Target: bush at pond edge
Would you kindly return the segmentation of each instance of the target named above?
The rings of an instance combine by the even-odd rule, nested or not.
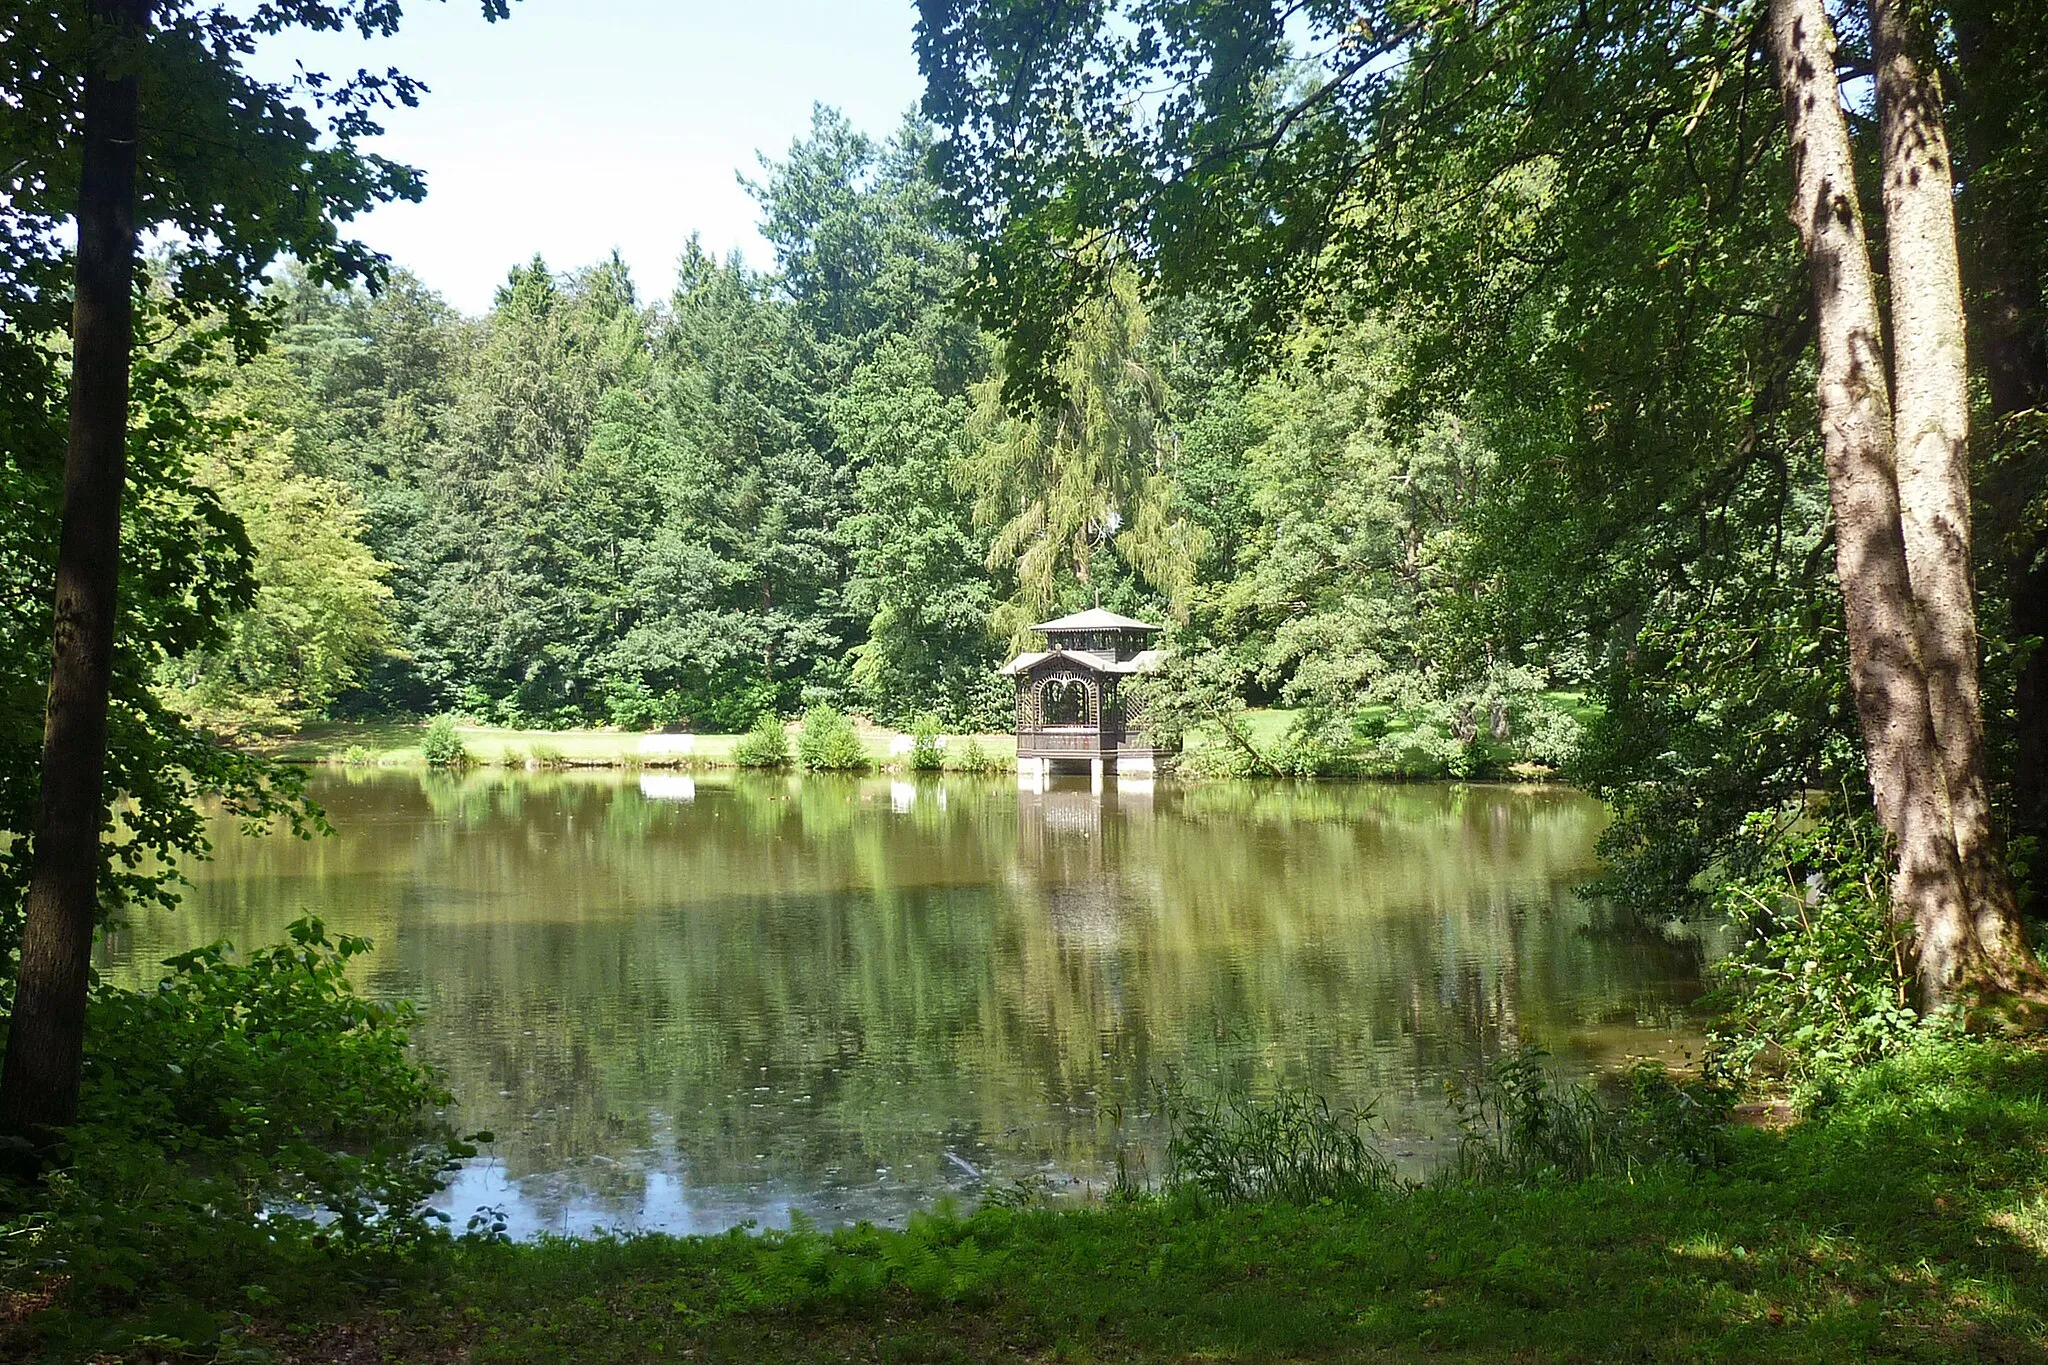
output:
[[[732,760],[740,768],[773,769],[787,766],[790,756],[786,732],[780,719],[770,710],[759,716],[751,729],[737,741],[732,751]]]
[[[0,1190],[0,1281],[19,1285],[46,1276],[61,1308],[45,1325],[93,1331],[89,1350],[124,1350],[133,1341],[107,1339],[108,1319],[128,1319],[136,1332],[200,1353],[251,1304],[309,1299],[388,1279],[447,1238],[444,1216],[430,1206],[450,1171],[476,1149],[433,1115],[451,1096],[409,1050],[413,1008],[359,998],[348,981],[348,964],[371,945],[306,918],[292,924],[288,942],[238,957],[222,942],[168,960],[172,975],[148,990],[97,989],[92,999],[79,1122],[67,1131],[42,1182]]]
[[[429,723],[421,740],[421,755],[431,767],[460,767],[467,763],[469,757],[452,716],[445,714],[434,717]]]
[[[850,720],[846,715],[827,705],[817,705],[807,711],[796,749],[799,765],[810,771],[854,772],[865,771],[870,765],[870,759]]]

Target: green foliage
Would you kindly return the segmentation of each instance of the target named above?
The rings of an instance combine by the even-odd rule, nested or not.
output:
[[[973,774],[984,774],[1002,771],[1006,766],[999,756],[988,752],[980,743],[978,738],[969,736],[959,748],[952,765],[957,771]]]
[[[423,758],[429,766],[445,768],[462,767],[470,760],[453,715],[443,714],[433,718],[423,732],[420,746]]]
[[[614,673],[607,678],[604,690],[604,702],[611,725],[627,731],[650,731],[678,722],[682,717],[681,698],[675,692],[658,697],[641,678]]]
[[[945,392],[936,360],[924,347],[902,338],[889,340],[831,401],[827,410],[837,438],[857,470],[858,512],[844,524],[852,556],[847,605],[867,613],[866,640],[852,650],[851,681],[882,718],[899,719],[914,706],[936,706],[954,726],[968,726],[976,714],[979,688],[999,661],[989,619],[997,597],[970,514],[971,499],[956,487],[957,466],[966,449],[966,404],[962,396]]]
[[[302,801],[300,775],[214,743],[159,698],[151,684],[164,660],[185,660],[223,642],[225,620],[248,608],[257,592],[248,537],[215,491],[193,478],[194,454],[207,438],[205,373],[215,337],[192,333],[136,360],[127,473],[137,492],[124,507],[122,576],[112,675],[106,787],[110,804],[99,881],[102,909],[175,901],[181,861],[205,849],[201,801],[216,800],[257,826],[279,820],[300,833],[322,828],[318,813]],[[0,494],[15,513],[0,520],[0,648],[22,665],[0,675],[0,1003],[10,998],[39,794],[60,494],[64,459],[65,411],[59,355],[17,329],[28,324],[9,307],[14,326],[0,331]],[[161,300],[147,299],[138,308],[138,327],[173,331]]]
[[[1455,1156],[1439,1178],[1452,1184],[1531,1183],[1556,1180],[1577,1181],[1608,1175],[1628,1175],[1667,1160],[1692,1169],[1719,1164],[1732,1095],[1727,1088],[1707,1078],[1675,1079],[1661,1067],[1642,1063],[1629,1071],[1620,1104],[1607,1104],[1590,1087],[1562,1082],[1552,1075],[1542,1051],[1523,1047],[1482,1068],[1466,1084],[1451,1088],[1451,1104],[1460,1136]]]
[[[1225,1205],[1163,1198],[1057,1211],[1003,1206],[914,1218],[903,1230],[863,1227],[685,1238],[602,1238],[461,1249],[447,1279],[381,1313],[348,1312],[311,1341],[392,1360],[463,1349],[511,1362],[583,1358],[838,1361],[850,1354],[886,1359],[1114,1357],[1136,1363],[1386,1357],[1775,1361],[2029,1356],[2048,1327],[2048,1266],[2031,1248],[2046,1226],[2038,1195],[2048,1177],[2048,1056],[2034,1048],[1931,1041],[1858,1075],[1827,1114],[1781,1133],[1724,1131],[1723,1168],[1702,1176],[1680,1163],[1649,1164],[1576,1182],[1422,1185],[1360,1207],[1338,1203]]]
[[[1889,849],[1882,831],[1869,816],[1828,816],[1785,828],[1783,820],[1758,815],[1745,826],[1754,870],[1721,883],[1716,903],[1731,924],[1735,947],[1712,967],[1722,1016],[1711,1041],[1713,1060],[1731,1076],[1747,1082],[1782,1080],[1809,1103],[1823,1098],[1858,1069],[1909,1048],[1927,1032],[1951,1027],[1945,1019],[1923,1020],[1912,1005],[1912,972],[1904,932],[1889,913]]]
[[[370,509],[369,545],[391,568],[399,649],[348,704],[370,712],[456,706],[498,723],[562,725],[604,716],[625,729],[680,725],[728,733],[814,693],[838,699],[850,682],[883,711],[964,710],[976,679],[992,665],[983,552],[946,477],[963,422],[961,392],[986,364],[975,334],[947,305],[961,255],[937,226],[918,124],[877,145],[822,108],[809,132],[754,185],[778,271],[762,275],[689,244],[667,299],[652,307],[616,258],[565,275],[536,260],[513,270],[485,318],[465,320],[413,285],[397,304],[287,281],[276,289],[290,366],[276,390],[319,421],[302,442],[301,461],[347,480]]]
[[[1128,242],[1160,315],[1175,306],[1211,339],[1196,354],[1253,360],[1266,379],[1206,387],[1195,446],[1230,589],[1193,603],[1185,647],[1226,653],[1246,702],[1293,702],[1316,712],[1319,749],[1358,705],[1390,707],[1387,733],[1369,737],[1373,767],[1487,771],[1487,754],[1459,734],[1495,669],[1532,670],[1537,688],[1583,690],[1597,705],[1585,732],[1536,735],[1536,747],[1616,806],[1607,889],[1650,913],[1700,912],[1749,812],[1774,809],[1804,791],[1860,789],[1810,371],[1808,283],[1782,208],[1782,120],[1758,117],[1755,27],[1750,12],[1520,0],[1486,8],[1127,2],[1043,13],[1019,0],[929,5],[920,50],[945,186],[976,255],[967,293],[984,322],[1003,331],[1011,387],[1049,395],[1086,301],[1103,292],[1110,264],[1078,244]],[[2032,120],[2012,95],[2036,62],[1989,43],[1962,60],[1999,78],[1953,94],[1957,119],[1979,119],[2005,173]],[[1970,3],[1947,9],[1964,28],[2032,22]],[[1993,179],[1973,192],[2010,204],[2013,179]],[[2039,538],[2022,535],[2015,562],[2039,563]],[[1257,467],[1249,480],[1218,476],[1237,462]]]
[[[343,761],[346,766],[353,767],[375,766],[376,758],[375,754],[365,746],[360,744],[351,744],[343,755]]]
[[[733,763],[742,768],[771,769],[786,767],[791,759],[787,734],[782,720],[771,711],[763,711],[751,728],[732,748]]]
[[[346,973],[370,943],[349,935],[331,937],[316,918],[293,923],[289,942],[236,958],[225,943],[193,950],[168,961],[172,973],[152,991],[100,990],[93,995],[80,1119],[64,1136],[56,1169],[37,1187],[12,1191],[14,1213],[0,1231],[0,1266],[16,1284],[28,1275],[55,1275],[63,1311],[50,1315],[45,1330],[79,1333],[92,1346],[120,1348],[93,1319],[164,1325],[197,1349],[235,1312],[283,1297],[387,1278],[443,1238],[443,1217],[428,1206],[450,1168],[475,1151],[431,1117],[451,1097],[409,1054],[410,1007],[377,1005],[354,994]]]
[[[1240,1094],[1207,1101],[1183,1095],[1169,1095],[1168,1190],[1190,1194],[1200,1201],[1222,1204],[1313,1203],[1328,1201],[1358,1205],[1377,1202],[1399,1188],[1393,1168],[1371,1134],[1375,1116],[1370,1108],[1334,1111],[1325,1097],[1284,1091],[1271,1100],[1256,1101]]]
[[[827,705],[817,705],[807,710],[798,740],[796,755],[800,766],[808,771],[857,772],[868,770],[872,763],[851,721],[845,714]]]
[[[992,376],[976,388],[971,447],[959,475],[973,493],[976,524],[993,532],[987,566],[1014,574],[1019,595],[997,613],[997,628],[1021,644],[1028,625],[1051,612],[1065,583],[1091,584],[1097,558],[1109,550],[1163,594],[1184,601],[1207,543],[1202,528],[1180,517],[1173,503],[1171,411],[1175,398],[1147,348],[1151,322],[1132,270],[1112,271],[1102,292],[1083,309],[1071,343],[1056,365],[1057,392],[1046,404],[1020,413],[1006,404],[1004,379]]]
[[[920,716],[913,729],[909,765],[913,771],[932,772],[941,770],[944,766],[945,751],[939,723],[934,716]]]
[[[216,404],[215,417],[233,433],[225,450],[207,452],[197,464],[197,481],[216,493],[250,538],[256,587],[254,602],[221,623],[226,637],[217,645],[159,665],[157,683],[171,703],[221,730],[270,727],[294,718],[320,716],[339,695],[360,682],[366,665],[389,641],[387,568],[362,545],[363,513],[350,487],[336,480],[302,475],[291,469],[288,433],[267,432],[230,404]]]
[[[385,261],[341,228],[377,203],[419,198],[424,188],[416,170],[365,150],[386,110],[415,101],[421,87],[393,68],[329,75],[289,61],[250,63],[258,36],[287,45],[294,31],[354,29],[366,39],[396,31],[400,6],[361,0],[267,6],[259,16],[182,0],[122,9],[147,15],[149,29],[108,63],[137,82],[143,132],[134,148],[139,237],[161,244],[141,272],[132,393],[106,780],[109,834],[98,879],[103,906],[172,898],[178,862],[205,851],[195,803],[210,796],[257,824],[281,817],[302,831],[318,825],[293,776],[205,741],[153,692],[159,669],[187,672],[239,647],[227,623],[263,611],[263,569],[251,570],[251,538],[230,498],[196,467],[214,435],[197,422],[225,340],[243,356],[261,349],[275,320],[258,298],[261,278],[282,257],[327,283],[383,279]],[[17,662],[0,691],[0,996],[11,993],[22,881],[30,860],[62,467],[83,88],[89,54],[114,39],[79,4],[16,5],[8,13],[0,70],[10,112],[0,123],[8,215],[0,262],[0,493],[11,512],[0,532],[0,651]],[[365,637],[363,608],[376,591],[360,576],[281,631],[244,639],[268,690],[287,679],[276,656],[297,655],[315,689],[341,682]],[[337,548],[323,527],[300,528],[326,552]],[[506,0],[481,0],[486,18],[505,17]]]
[[[1455,1181],[1516,1183],[1548,1178],[1579,1180],[1599,1172],[1608,1164],[1605,1117],[1596,1094],[1586,1086],[1558,1082],[1545,1067],[1547,1059],[1540,1051],[1524,1048],[1483,1067],[1467,1084],[1451,1089],[1451,1103],[1459,1131],[1458,1151],[1445,1176]]]

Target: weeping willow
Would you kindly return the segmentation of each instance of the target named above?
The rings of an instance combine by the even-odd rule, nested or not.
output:
[[[1150,321],[1132,271],[1115,271],[1105,294],[1085,308],[1056,370],[1058,400],[1033,412],[1014,413],[1004,405],[1000,371],[976,387],[968,453],[957,470],[961,488],[973,493],[976,526],[994,532],[986,566],[1015,572],[1018,594],[996,612],[995,626],[1015,637],[1051,609],[1064,582],[1090,584],[1097,556],[1110,549],[1181,612],[1207,541],[1204,531],[1176,515],[1171,387],[1145,354]]]

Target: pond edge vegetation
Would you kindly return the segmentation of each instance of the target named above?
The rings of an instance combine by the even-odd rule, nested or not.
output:
[[[1087,1204],[1056,1206],[1033,1184],[986,1190],[977,1212],[945,1205],[894,1231],[864,1225],[823,1232],[793,1213],[789,1231],[505,1243],[502,1219],[480,1208],[458,1230],[427,1206],[444,1175],[491,1136],[456,1134],[432,1116],[448,1097],[405,1051],[410,1010],[368,1005],[347,986],[346,965],[368,945],[303,920],[286,944],[239,957],[219,946],[182,955],[156,993],[103,993],[81,1117],[61,1178],[10,1193],[0,1236],[0,1343],[66,1360],[106,1352],[325,1360],[329,1343],[368,1337],[400,1355],[479,1350],[486,1359],[636,1359],[672,1348],[748,1349],[821,1360],[853,1338],[881,1345],[954,1340],[1176,1360],[1183,1351],[1306,1350],[1316,1331],[1336,1333],[1316,1351],[1425,1340],[1455,1354],[1525,1350],[1606,1353],[1598,1334],[1615,1331],[1659,1359],[1710,1348],[1739,1358],[1926,1351],[1963,1338],[1994,1354],[2039,1338],[2048,1318],[2048,1049],[1966,1037],[1948,1021],[1926,1022],[1872,1054],[1823,1044],[1798,1072],[1801,1121],[1772,1132],[1734,1124],[1718,1047],[1703,1077],[1642,1063],[1591,1086],[1559,1081],[1536,1050],[1478,1063],[1447,1098],[1458,1136],[1451,1159],[1419,1182],[1395,1175],[1368,1110],[1337,1110],[1314,1094],[1203,1094],[1168,1085],[1157,1096],[1170,1132],[1161,1172],[1130,1161]],[[158,1105],[133,1106],[138,1069],[174,1077]],[[1645,1275],[1638,1312],[1615,1317],[1616,1277]],[[1188,1294],[1262,1302],[1257,1316],[1197,1307]]]

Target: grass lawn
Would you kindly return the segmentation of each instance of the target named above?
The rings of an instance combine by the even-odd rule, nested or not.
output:
[[[1003,1211],[927,1219],[909,1229],[463,1247],[438,1283],[342,1315],[256,1333],[286,1361],[1028,1361],[1127,1362],[1387,1360],[2048,1360],[2048,1053],[1994,1045],[1945,1045],[1873,1069],[1825,1116],[1780,1133],[1739,1131],[1723,1168],[1522,1187],[1420,1189],[1365,1208],[1261,1206],[1204,1211],[1174,1199],[1085,1212]]]
[[[1299,711],[1289,708],[1251,708],[1242,713],[1248,736],[1255,748],[1265,754],[1277,748]],[[1237,747],[1213,724],[1201,724],[1188,729],[1184,741],[1184,750],[1189,757],[1210,749],[1228,750]]]
[[[473,762],[495,766],[538,763],[544,766],[731,766],[731,750],[741,737],[726,735],[653,735],[607,729],[523,730],[465,724],[457,730]],[[268,756],[292,763],[341,763],[352,748],[362,748],[377,765],[423,766],[420,745],[426,722],[380,720],[360,722],[325,721],[308,724],[292,736],[257,747]],[[900,761],[909,737],[901,732],[862,725],[858,730],[868,751],[879,764]],[[1014,735],[976,736],[984,752],[1006,765],[1014,763]],[[949,747],[964,743],[966,737],[948,740]],[[688,753],[681,752],[681,741],[688,741]],[[792,744],[799,727],[790,728]]]

